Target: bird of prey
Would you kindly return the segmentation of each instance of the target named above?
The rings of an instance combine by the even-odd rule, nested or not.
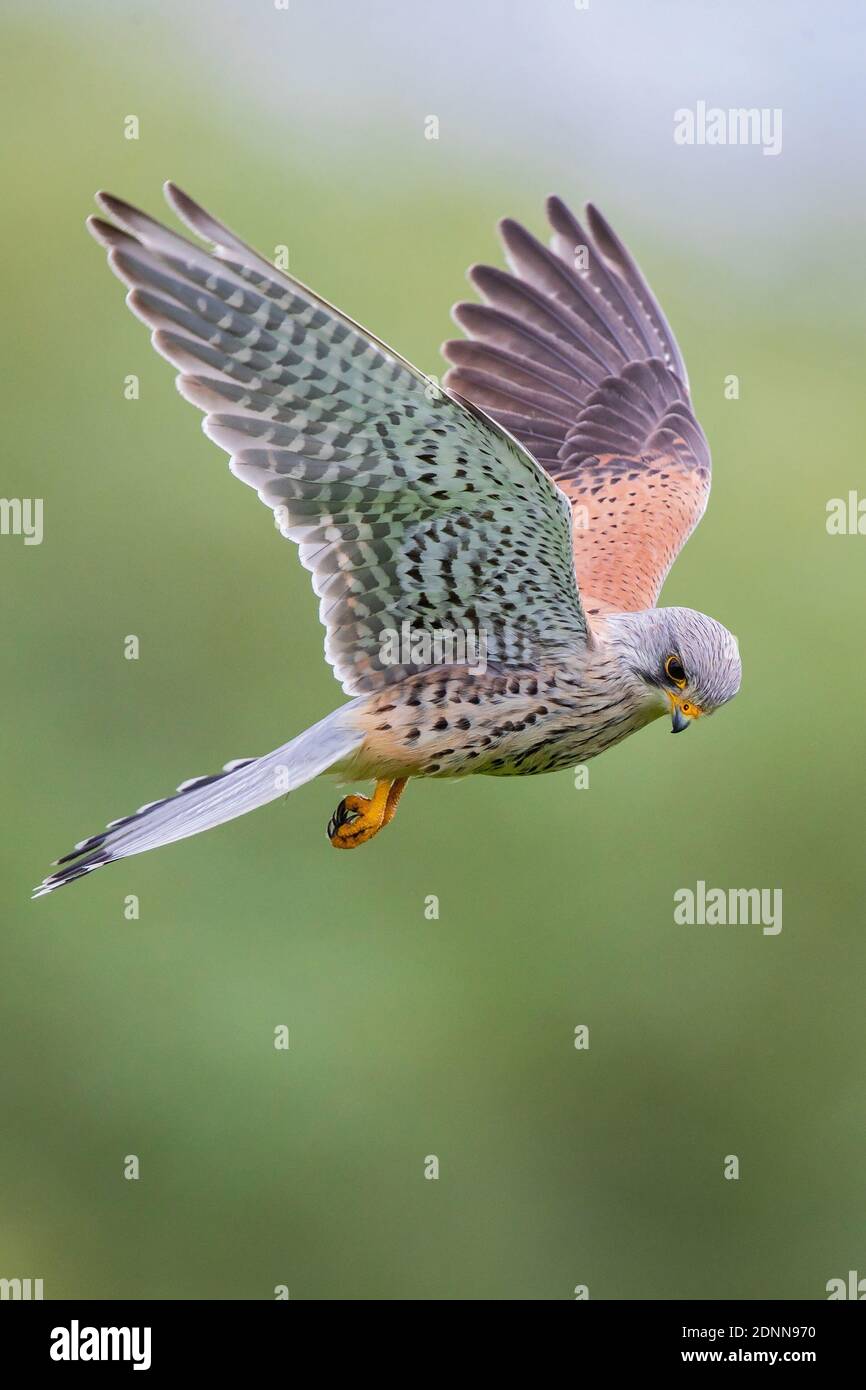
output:
[[[409,778],[532,775],[582,764],[666,713],[677,733],[734,697],[742,673],[735,637],[716,621],[694,610],[655,606],[668,569],[704,511],[710,486],[710,453],[691,406],[686,369],[675,338],[634,259],[591,204],[582,224],[558,197],[549,198],[550,248],[509,218],[499,224],[509,270],[478,264],[468,274],[482,302],[457,304],[453,317],[467,336],[443,346],[450,367],[441,386],[327,302],[262,257],[173,184],[165,185],[167,202],[210,252],[112,195],[97,195],[104,218],[87,223],[115,274],[129,286],[128,307],[151,328],[153,346],[178,369],[179,392],[204,413],[204,432],[231,456],[230,471],[258,491],[311,574],[326,635],[325,655],[350,699],[321,721],[266,756],[235,761],[213,776],[197,778],[77,845],[34,892],[43,895],[111,862],[197,833],[268,803],[323,773],[376,783],[372,796],[346,795],[327,826],[333,847],[361,846],[390,822]],[[468,639],[456,649],[442,635]]]

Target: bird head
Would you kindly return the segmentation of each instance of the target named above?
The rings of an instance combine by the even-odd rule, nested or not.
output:
[[[647,701],[658,713],[670,715],[673,733],[684,731],[696,719],[710,714],[735,696],[741,684],[741,663],[736,638],[723,626],[712,618],[690,609],[673,607],[645,610],[638,613],[616,615],[617,639],[626,646],[631,673],[644,689]]]

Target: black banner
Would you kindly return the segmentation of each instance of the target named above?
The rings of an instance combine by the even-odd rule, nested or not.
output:
[[[273,1363],[291,1377],[312,1352],[299,1339],[319,1321],[307,1310],[286,1302],[5,1302],[0,1307],[4,1364],[57,1377],[98,1375],[100,1370],[153,1376],[181,1372],[224,1376]],[[564,1324],[583,1365],[600,1362],[605,1369],[642,1369],[662,1372],[676,1366],[729,1365],[808,1365],[825,1374],[856,1362],[862,1346],[864,1325],[858,1312],[833,1302],[585,1302],[574,1308]],[[333,1354],[331,1340],[313,1351],[326,1367]],[[429,1346],[424,1355],[424,1372],[429,1373]],[[484,1358],[490,1357],[490,1342],[485,1341]]]

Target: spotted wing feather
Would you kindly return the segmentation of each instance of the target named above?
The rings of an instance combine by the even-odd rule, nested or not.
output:
[[[283,534],[297,542],[302,562],[311,573],[326,631],[326,655],[348,694],[375,690],[423,667],[412,659],[398,665],[383,655],[386,632],[484,629],[489,661],[506,665],[527,660],[542,643],[585,641],[587,629],[574,575],[568,500],[526,449],[475,406],[437,388],[411,365],[300,283],[281,273],[175,187],[167,184],[168,201],[192,230],[215,244],[211,254],[116,198],[100,194],[100,205],[114,220],[91,219],[91,232],[108,248],[110,267],[130,288],[128,304],[152,329],[155,348],[178,368],[180,393],[205,412],[204,430],[231,458],[231,470],[273,508]]]

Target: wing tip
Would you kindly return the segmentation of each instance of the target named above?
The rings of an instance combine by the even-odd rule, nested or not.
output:
[[[126,296],[126,304],[134,315],[151,329],[156,329],[153,303],[149,292],[140,287],[136,286],[129,290]]]
[[[113,217],[121,218],[125,215],[137,211],[129,203],[104,189],[99,189],[94,196],[94,200],[99,209]]]
[[[85,226],[92,237],[101,245],[111,249],[123,243],[127,243],[134,239],[113,224],[94,214],[90,214],[85,220]]]
[[[553,224],[556,217],[562,215],[563,213],[568,214],[569,210],[563,199],[558,195],[554,193],[550,193],[545,197],[544,204],[545,213],[549,222]]]
[[[497,231],[503,243],[507,248],[510,242],[516,240],[524,240],[530,235],[525,227],[518,221],[510,216],[504,216],[497,221]]]
[[[440,344],[440,354],[447,362],[451,362],[450,350],[455,342],[465,340],[447,339]]]
[[[592,236],[599,242],[606,241],[611,248],[615,248],[619,252],[623,252],[622,244],[608,221],[595,203],[588,201],[585,210],[587,220]]]
[[[506,276],[506,272],[497,267],[484,262],[475,262],[468,267],[466,277],[469,282],[480,294],[485,295],[486,291],[485,287],[494,281],[498,283],[500,276]]]
[[[171,209],[184,221],[191,226],[190,217],[203,211],[196,202],[177,184],[171,180],[166,180],[163,184],[162,189],[165,200]]]

